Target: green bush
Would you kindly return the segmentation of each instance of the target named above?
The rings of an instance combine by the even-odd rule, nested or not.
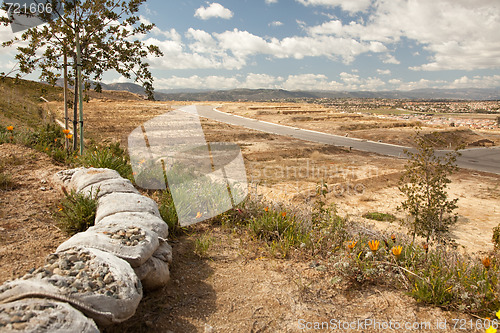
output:
[[[95,217],[97,206],[97,193],[93,196],[89,196],[72,191],[71,193],[65,193],[65,197],[59,206],[55,217],[58,225],[62,230],[72,235],[76,233],[86,231],[89,227],[94,225]]]
[[[248,228],[251,234],[268,245],[268,248],[273,256],[277,255],[284,258],[289,256],[291,249],[301,246],[303,244],[308,245],[310,238],[310,234],[303,222],[299,219],[294,214],[279,207],[268,208],[262,213],[250,220],[248,224]]]
[[[106,146],[102,145],[94,146],[85,150],[83,155],[79,158],[79,164],[85,167],[104,168],[112,169],[118,172],[121,176],[130,180],[133,180],[132,168],[131,167],[126,152],[121,148],[119,142],[113,143]]]
[[[363,215],[361,215],[365,218],[373,220],[380,221],[392,222],[396,220],[396,218],[394,215],[386,213],[372,212],[371,212]]]

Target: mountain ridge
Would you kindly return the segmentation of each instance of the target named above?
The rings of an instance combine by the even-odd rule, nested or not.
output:
[[[500,87],[494,88],[468,88],[452,89],[430,88],[417,89],[406,91],[397,90],[387,91],[334,91],[310,90],[312,91],[299,90],[293,91],[281,89],[259,89],[239,88],[227,90],[187,89],[155,89],[155,99],[162,101],[174,100],[181,101],[254,101],[252,102],[292,99],[304,99],[311,98],[315,99],[326,98],[352,98],[403,99],[420,100],[424,99],[437,100],[441,99],[446,100],[500,100]],[[103,90],[113,90],[126,91],[137,94],[145,95],[143,87],[137,84],[125,82],[125,83],[101,84]]]

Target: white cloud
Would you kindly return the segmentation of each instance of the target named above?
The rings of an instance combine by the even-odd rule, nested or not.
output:
[[[280,21],[274,21],[270,23],[269,22],[269,26],[275,26],[273,27],[283,26],[283,23]]]
[[[307,31],[312,36],[318,36],[325,35],[355,39],[359,41],[373,41],[382,42],[385,46],[392,45],[397,46],[403,37],[415,41],[431,54],[430,61],[421,65],[412,67],[413,70],[435,71],[440,70],[468,70],[494,68],[500,68],[500,40],[497,36],[500,29],[500,5],[499,1],[483,0],[477,1],[457,0],[421,0],[417,1],[397,0],[373,0],[373,10],[364,21],[352,22],[345,24],[338,19],[334,19],[316,26],[308,27]],[[368,1],[318,0],[296,0],[306,5],[343,6],[350,6],[351,11],[367,9],[370,5]],[[393,55],[389,54],[381,60],[385,63],[400,64],[399,60],[395,59]]]
[[[257,88],[266,89],[275,89],[280,87],[279,83],[283,81],[283,77],[276,77],[271,75],[265,74],[261,74],[249,73],[246,78],[245,82],[241,84],[243,87],[251,89],[259,89]]]
[[[306,6],[320,6],[337,7],[341,7],[343,10],[351,12],[365,11],[369,8],[371,4],[371,0],[313,0],[295,0]]]
[[[241,83],[235,78],[231,77],[215,76],[211,76],[201,77],[197,75],[194,75],[189,77],[183,77],[173,76],[169,78],[155,78],[154,84],[157,89],[180,89],[184,88],[195,89],[231,89],[236,87]]]
[[[354,73],[341,72],[338,81],[332,80],[324,74],[293,74],[283,77],[260,73],[252,73],[230,77],[214,75],[210,76],[201,76],[195,75],[187,77],[174,76],[167,78],[155,78],[155,88],[160,89],[224,89],[245,88],[256,89],[260,88],[267,89],[306,90],[364,91],[397,90],[406,91],[425,88],[466,88],[470,87],[483,88],[494,88],[500,86],[500,75],[482,76],[475,76],[471,77],[465,76],[452,81],[420,79],[420,80],[406,82],[398,78],[393,78],[385,81],[375,77],[363,77]],[[122,77],[111,82],[124,82]]]
[[[389,75],[391,74],[391,70],[387,69],[383,70],[381,69],[377,69],[377,73],[383,75]]]
[[[203,7],[203,6],[197,9],[194,16],[199,18],[203,20],[207,20],[211,18],[216,18],[229,19],[233,17],[233,12],[218,3],[212,3],[207,7]]]
[[[468,88],[472,87],[477,88],[495,88],[500,87],[500,75],[494,75],[490,76],[474,76],[471,78],[467,76],[464,76],[460,78],[455,80],[450,84],[445,87],[448,88]]]
[[[265,0],[266,4],[271,4],[278,3],[278,0]]]

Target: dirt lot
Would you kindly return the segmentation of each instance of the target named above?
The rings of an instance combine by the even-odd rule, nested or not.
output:
[[[312,104],[288,103],[261,103],[255,104],[243,103],[222,104],[221,111],[270,122],[328,133],[384,142],[406,146],[413,146],[414,142],[412,138],[417,128],[424,135],[434,132],[440,132],[443,142],[436,142],[436,148],[454,148],[460,144],[470,144],[482,139],[492,140],[496,145],[500,145],[500,129],[492,130],[473,130],[463,127],[458,128],[449,126],[450,122],[439,120],[442,115],[434,116],[440,124],[426,124],[425,122],[412,119],[408,120],[387,117],[388,115],[371,114],[372,109],[365,112],[354,112],[350,113],[340,112],[334,109]],[[494,119],[495,115],[469,114],[445,115],[459,118],[468,117],[480,121],[484,119]]]
[[[193,228],[191,233],[172,242],[174,253],[171,282],[161,290],[146,294],[136,315],[128,321],[105,331],[114,332],[300,332],[299,320],[324,322],[332,320],[347,322],[372,318],[380,322],[431,323],[430,329],[421,329],[425,332],[455,332],[453,319],[473,319],[468,316],[420,304],[391,286],[377,287],[366,285],[356,288],[339,284],[329,275],[329,262],[320,263],[327,269],[320,270],[308,260],[274,260],[257,256],[238,234],[200,224]],[[365,220],[360,216],[369,210],[403,216],[394,209],[400,201],[397,183],[404,164],[402,160],[285,138],[203,120],[206,138],[210,141],[228,141],[238,143],[242,149],[249,177],[254,188],[272,200],[287,200],[296,204],[307,202],[320,182],[325,181],[330,187],[329,201],[337,205],[339,212],[354,220]],[[0,157],[23,156],[21,164],[8,167],[19,187],[2,193],[0,210],[1,224],[0,252],[1,280],[21,275],[30,268],[36,266],[67,237],[55,227],[50,212],[56,208],[61,195],[41,181],[61,169],[45,156],[26,148],[5,144],[0,146]],[[491,229],[500,219],[500,176],[464,171],[455,176],[450,195],[459,198],[461,221],[453,230],[457,242],[469,251],[487,251],[491,249]],[[175,107],[172,103],[154,103],[136,100],[118,101],[94,101],[86,104],[86,129],[98,140],[119,140],[124,143],[129,132],[146,121]],[[204,233],[215,240],[203,259],[193,253],[195,239]],[[396,230],[400,225],[377,222],[375,227]],[[353,331],[376,332],[395,332],[402,331],[367,328]],[[60,113],[61,105],[51,104],[49,108]],[[436,323],[446,322],[446,329],[438,329]]]
[[[316,187],[323,182],[329,185],[329,202],[336,205],[340,213],[367,222],[361,215],[368,212],[391,213],[403,220],[404,214],[396,210],[402,198],[397,187],[405,160],[360,152],[278,136],[220,123],[202,118],[202,125],[208,142],[232,142],[240,145],[245,160],[248,178],[256,190],[272,200],[289,201],[295,204],[306,203],[315,192]],[[489,251],[493,248],[491,240],[492,230],[500,221],[500,176],[463,170],[454,176],[449,196],[459,198],[459,207],[460,220],[453,230],[456,241],[470,252]],[[100,140],[119,140],[125,146],[127,136],[132,130],[146,121],[186,103],[182,102],[153,102],[138,100],[94,100],[86,104],[86,127],[90,136]],[[279,104],[225,103],[220,110],[247,116],[255,116],[259,119],[285,123],[275,117],[290,117],[282,112],[301,110],[315,114],[322,114],[326,111],[321,107],[308,104]],[[373,140],[384,134],[384,141],[396,140],[391,134],[385,133],[390,129],[400,130],[405,141],[399,144],[410,144],[414,128],[392,128],[372,129],[366,137]],[[338,127],[366,122],[371,126],[379,124],[377,118],[355,114],[340,114],[342,118],[334,125]],[[315,130],[327,130],[332,127],[327,121],[301,122]],[[377,227],[395,230],[400,228],[399,224],[377,222]],[[49,107],[60,117],[62,110],[61,103],[52,103]],[[467,141],[468,130],[466,135],[459,135],[462,140]],[[429,133],[436,128],[421,128]],[[339,134],[337,128],[329,131]],[[332,114],[333,119],[340,115]],[[489,135],[496,136],[493,130]],[[353,136],[359,136],[355,130]],[[270,116],[269,112],[276,113]]]

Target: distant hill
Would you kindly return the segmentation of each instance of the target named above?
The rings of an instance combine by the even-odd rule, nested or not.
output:
[[[267,101],[293,99],[308,98],[376,98],[399,99],[427,99],[470,100],[500,100],[500,88],[490,89],[477,89],[471,88],[469,89],[422,89],[407,91],[382,91],[378,92],[370,91],[349,92],[347,91],[289,91],[278,89],[239,89],[199,92],[155,93],[156,99],[161,100],[198,101]]]
[[[173,100],[180,101],[273,101],[290,99],[313,98],[376,98],[399,99],[435,99],[462,100],[500,100],[500,87],[495,88],[475,88],[453,89],[419,89],[407,91],[293,91],[289,91],[281,89],[247,89],[213,90],[179,89],[171,90],[159,89],[155,90],[155,99],[163,101]],[[107,84],[101,83],[103,90],[126,91],[136,94],[144,95],[144,88],[138,84],[132,83],[119,83]],[[62,81],[57,84],[61,85]]]

